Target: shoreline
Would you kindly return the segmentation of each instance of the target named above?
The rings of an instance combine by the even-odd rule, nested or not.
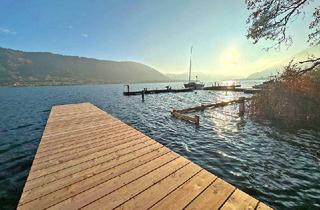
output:
[[[36,87],[55,86],[71,86],[90,85],[103,85],[128,84],[139,84],[156,83],[160,83],[179,82],[183,82],[185,81],[170,80],[168,81],[146,81],[128,82],[109,82],[111,83],[106,82],[96,83],[98,82],[78,83],[69,83],[71,84],[65,83],[55,84],[51,83],[45,84],[22,84],[16,85],[12,84],[8,85],[4,85],[0,84],[0,88],[3,87]]]

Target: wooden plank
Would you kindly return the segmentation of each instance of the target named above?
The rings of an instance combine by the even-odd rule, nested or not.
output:
[[[80,135],[72,135],[66,136],[62,138],[59,138],[60,142],[56,141],[42,143],[38,150],[37,154],[36,155],[50,151],[55,151],[56,149],[65,148],[65,147],[74,145],[78,143],[87,142],[105,136],[110,133],[114,133],[114,129],[118,129],[122,130],[123,129],[130,130],[127,126],[121,125],[117,125],[119,126],[111,126],[107,128],[97,129],[93,130],[92,132],[80,133]]]
[[[114,208],[125,209],[137,209],[160,208],[179,209],[187,207],[187,209],[200,209],[205,206],[214,209],[222,204],[224,208],[233,207],[250,207],[254,204],[261,209],[267,209],[267,206],[244,193],[216,177],[198,166],[117,119],[88,103],[56,106],[52,107],[43,135],[20,200],[17,209],[110,209]]]
[[[237,188],[222,207],[221,209],[224,210],[246,210],[250,209],[254,210],[256,207],[258,203],[258,200],[255,199],[242,191],[238,189]]]
[[[110,122],[102,122],[93,126],[88,126],[78,131],[66,133],[69,135],[62,135],[65,134],[64,130],[60,131],[62,132],[58,132],[52,133],[50,136],[45,130],[44,134],[42,138],[43,141],[40,142],[40,145],[46,145],[51,146],[55,144],[57,144],[57,142],[61,142],[61,143],[68,139],[73,139],[77,137],[82,136],[84,137],[89,135],[91,133],[96,133],[100,130],[106,130],[106,131],[110,130],[114,127],[126,127],[130,130],[130,127],[126,125],[118,123]]]
[[[51,209],[78,209],[83,207],[95,201],[102,196],[107,195],[113,192],[116,192],[117,189],[120,189],[135,180],[147,174],[168,163],[175,161],[174,164],[177,161],[178,155],[172,152],[155,159],[151,162],[151,161],[133,169],[116,177],[86,190],[87,191],[80,191],[76,194],[70,197],[68,197],[62,201],[51,207]]]
[[[94,112],[93,110],[93,112],[77,114],[73,114],[72,117],[63,116],[63,117],[59,116],[55,117],[53,116],[49,119],[51,120],[47,122],[47,125],[50,125],[50,129],[54,130],[53,131],[57,128],[62,128],[65,126],[71,126],[74,124],[81,124],[94,121],[106,121],[106,117],[109,116],[104,112]],[[112,119],[107,119],[110,121],[112,121]]]
[[[138,195],[131,198],[116,209],[148,209],[151,207],[164,197],[177,188],[192,177],[197,174],[201,171],[200,167],[192,163],[190,163],[185,167],[175,172],[169,176],[157,183],[152,186]]]
[[[81,163],[85,160],[86,160],[88,156],[92,156],[103,153],[116,151],[127,148],[140,143],[142,144],[146,144],[147,145],[149,143],[147,139],[142,138],[138,140],[134,142],[134,141],[127,142],[123,144],[120,144],[116,146],[107,148],[106,147],[98,148],[101,150],[96,150],[95,153],[88,154],[84,156],[80,155],[76,158],[65,160],[62,165],[61,163],[63,162],[58,162],[55,164],[47,165],[47,168],[39,169],[34,169],[30,171],[30,180],[35,179],[42,176],[61,170],[76,164],[77,163]]]
[[[83,207],[83,209],[112,209],[120,205],[132,197],[138,194],[159,181],[172,174],[176,171],[184,167],[191,162],[182,157],[180,157],[170,162],[159,168],[128,184],[124,187],[122,187],[115,191],[107,195],[103,194],[98,194],[95,200],[89,204]]]
[[[72,132],[75,130],[79,130],[83,129],[87,127],[94,126],[100,124],[120,124],[116,122],[111,120],[105,121],[107,120],[103,120],[103,118],[99,118],[102,120],[96,121],[90,118],[90,121],[83,123],[71,123],[72,125],[71,127],[69,123],[62,124],[64,123],[59,123],[59,126],[52,126],[48,127],[47,132],[46,130],[46,135],[53,135],[62,131],[65,132]]]
[[[259,202],[257,207],[256,210],[272,210],[272,208],[261,202]]]
[[[57,145],[58,143],[62,143],[71,138],[84,137],[90,134],[91,133],[96,133],[100,130],[103,130],[107,128],[116,127],[122,124],[118,124],[112,123],[113,124],[108,123],[110,124],[101,124],[90,127],[83,129],[80,131],[76,131],[72,133],[71,132],[66,135],[65,136],[63,132],[59,133],[56,133],[56,135],[46,135],[48,136],[43,135],[42,138],[42,139],[39,145],[39,149],[41,149],[41,147],[46,145],[49,146]],[[45,135],[46,131],[46,129],[44,132]]]
[[[95,144],[93,143],[99,144],[100,142],[100,144],[108,142],[108,143],[112,142],[116,142],[120,140],[121,139],[117,138],[119,136],[124,137],[131,136],[131,134],[136,135],[137,135],[137,133],[131,130],[121,129],[119,129],[119,133],[115,134],[109,133],[107,133],[103,135],[97,135],[92,138],[86,138],[88,139],[87,143],[81,140],[86,140],[79,137],[73,141],[71,140],[72,145],[73,147],[72,151],[75,151],[76,147],[74,143],[77,142],[78,143],[76,146],[86,145],[86,144],[90,143]],[[61,151],[65,151],[64,153],[68,152],[69,151],[65,149],[68,148],[68,145],[63,148],[59,150],[59,148],[54,148],[54,146],[51,150],[44,152],[40,151],[39,155],[37,154],[35,159],[39,159],[41,160],[37,161],[38,163],[46,161],[46,159],[54,159],[57,154],[61,152]],[[112,141],[109,140],[114,140]]]
[[[235,187],[226,182],[219,178],[214,182],[203,192],[196,198],[185,208],[186,210],[203,209],[209,209],[213,210],[215,209],[219,209],[222,205],[234,191]]]
[[[153,169],[160,166],[156,164],[147,165],[146,171],[142,171],[142,167],[137,167],[136,165],[126,164],[121,166],[99,174],[93,176],[83,180],[82,181],[63,188],[41,197],[37,199],[33,199],[28,202],[25,200],[21,202],[19,207],[22,209],[36,209],[39,205],[43,208],[47,208],[54,205],[59,203],[63,204],[63,200],[64,201],[70,198],[73,200],[77,200],[77,198],[72,198],[81,193],[90,190],[95,189],[99,189],[103,192],[107,192],[112,189],[117,188],[125,181],[119,178],[121,174],[125,174],[125,171],[135,170],[139,169],[138,175],[140,175],[148,172],[149,167]],[[174,156],[170,155],[164,155],[159,157],[157,163],[161,165],[170,161],[178,156]],[[90,192],[90,197],[96,198],[98,194]],[[100,189],[99,186],[103,186],[107,184],[104,183],[109,183],[107,188]],[[145,164],[151,159],[148,159],[141,163]],[[133,179],[134,177],[129,176],[128,179]],[[81,203],[81,201],[77,201],[76,203]],[[76,202],[72,202],[73,206]],[[32,191],[30,195],[34,193]],[[70,209],[69,207],[64,209]]]
[[[160,210],[165,209],[173,209],[171,210],[179,209],[183,209],[193,200],[212,183],[217,177],[203,169],[202,171],[193,177],[178,188],[174,191],[169,194],[163,199],[150,209],[156,209]]]
[[[131,135],[133,136],[123,136],[119,141],[115,142],[107,143],[103,142],[98,144],[93,144],[91,148],[90,146],[87,150],[86,147],[77,149],[71,154],[59,154],[50,159],[47,159],[39,163],[35,164],[34,165],[33,171],[35,171],[48,168],[55,165],[64,163],[71,160],[83,157],[84,156],[103,150],[108,150],[106,149],[112,150],[112,148],[125,147],[129,145],[133,145],[137,143],[142,142],[148,141],[148,140],[139,135],[135,134]]]
[[[150,144],[151,143],[156,143],[153,141],[148,141],[148,138],[144,137],[138,141],[134,142],[130,142],[118,145],[114,147],[110,148],[106,150],[104,149],[97,151],[96,152],[85,156],[81,156],[80,158],[73,159],[69,161],[64,162],[64,164],[57,164],[44,169],[36,170],[32,168],[30,172],[29,179],[30,180],[38,178],[47,174],[49,174],[74,166],[76,166],[84,162],[102,157],[109,153],[110,154],[116,153],[120,153],[121,151],[130,147],[135,147],[133,146],[140,145],[145,146]]]
[[[90,124],[89,126],[87,125],[83,128],[76,128],[68,130],[62,130],[59,132],[55,132],[49,133],[46,132],[44,133],[42,138],[45,139],[50,138],[48,139],[58,138],[62,138],[67,135],[79,134],[80,133],[85,133],[91,130],[93,130],[99,128],[115,125],[117,125],[120,123],[110,122],[100,122],[102,123]]]
[[[32,190],[24,192],[20,202],[23,204],[34,200],[38,198],[44,200],[48,197],[48,202],[51,202],[51,197],[53,197],[57,200],[61,198],[65,198],[65,195],[72,195],[70,194],[62,194],[68,192],[68,188],[72,188],[75,193],[83,191],[97,185],[114,177],[120,174],[124,171],[129,170],[140,165],[156,158],[169,152],[169,150],[165,149],[161,149],[148,154],[143,155],[138,158],[123,163],[113,162],[108,162],[100,167],[100,165],[94,168],[90,168],[89,170],[74,174],[70,178],[70,176],[53,183],[50,185],[46,185],[38,188],[36,192]]]
[[[100,168],[96,170],[101,170],[105,164],[110,162],[110,160],[112,164],[120,164],[123,162],[128,161],[132,159],[137,158],[141,155],[149,153],[154,151],[162,147],[162,145],[150,142],[146,142],[149,144],[138,144],[131,147],[120,150],[118,152],[108,153],[108,152],[104,155],[81,163],[77,165],[73,165],[70,167],[38,178],[39,179],[30,180],[25,187],[25,190],[29,190],[49,184],[58,180],[61,182],[63,178],[69,179],[70,175],[75,176],[75,174],[81,172],[81,174],[85,174],[87,170],[95,170],[95,165]],[[166,147],[165,150],[169,150]],[[139,155],[136,153],[139,152]],[[113,161],[116,160],[118,161]]]
[[[92,138],[89,137],[85,138],[82,137],[70,142],[71,144],[60,147],[46,148],[49,150],[42,151],[44,150],[39,151],[35,157],[34,159],[39,159],[44,160],[46,156],[46,158],[51,157],[49,158],[55,157],[52,155],[55,155],[59,153],[63,153],[65,155],[69,153],[73,153],[75,149],[83,147],[90,148],[94,143],[98,143],[107,141],[112,138],[115,138],[117,142],[117,136],[121,136],[127,135],[132,133],[136,133],[135,131],[129,130],[125,128],[118,128],[119,134],[114,134],[114,131],[109,130],[111,131],[95,136],[91,135]]]

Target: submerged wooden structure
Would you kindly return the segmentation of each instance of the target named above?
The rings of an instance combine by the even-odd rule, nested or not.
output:
[[[225,101],[216,103],[204,104],[199,105],[201,106],[190,107],[192,108],[181,109],[179,110],[175,109],[171,112],[171,116],[188,122],[193,123],[196,125],[199,125],[200,119],[201,118],[197,115],[194,116],[194,117],[186,115],[187,114],[195,112],[203,111],[206,109],[211,108],[215,108],[222,107],[233,104],[238,103],[240,104],[239,109],[239,115],[243,115],[244,113],[245,106],[244,102],[253,99],[251,98],[239,97],[241,98],[229,101]]]
[[[183,114],[190,113],[194,112],[203,111],[208,108],[215,108],[222,107],[233,104],[237,103],[241,103],[245,101],[251,100],[251,98],[239,97],[241,98],[229,101],[224,101],[215,103],[203,104],[199,105],[201,106],[197,106],[189,108],[177,110],[173,110],[176,112]]]
[[[17,209],[23,209],[124,209],[245,209],[269,209],[269,207],[176,153],[89,103],[54,106],[52,109],[22,194]]]

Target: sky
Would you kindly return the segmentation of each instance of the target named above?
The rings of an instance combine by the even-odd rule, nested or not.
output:
[[[253,46],[252,40],[246,40],[246,19],[249,13],[243,0],[104,0],[18,0],[0,0],[0,47],[31,51],[50,52],[67,55],[73,55],[108,60],[141,62],[154,68],[164,73],[182,73],[187,72],[190,54],[190,47],[193,46],[193,71],[214,75],[226,75],[234,77],[246,77],[252,73],[264,70],[280,63],[289,57],[309,47],[305,39],[307,39],[309,17],[299,18],[290,25],[289,32],[293,35],[294,45],[288,49],[274,50],[266,52],[263,48],[272,45],[264,40]]]

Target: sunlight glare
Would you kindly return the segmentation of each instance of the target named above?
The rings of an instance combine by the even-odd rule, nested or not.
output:
[[[222,55],[222,60],[223,64],[228,65],[232,64],[234,65],[239,63],[240,55],[239,51],[235,48],[229,48],[225,49]]]

